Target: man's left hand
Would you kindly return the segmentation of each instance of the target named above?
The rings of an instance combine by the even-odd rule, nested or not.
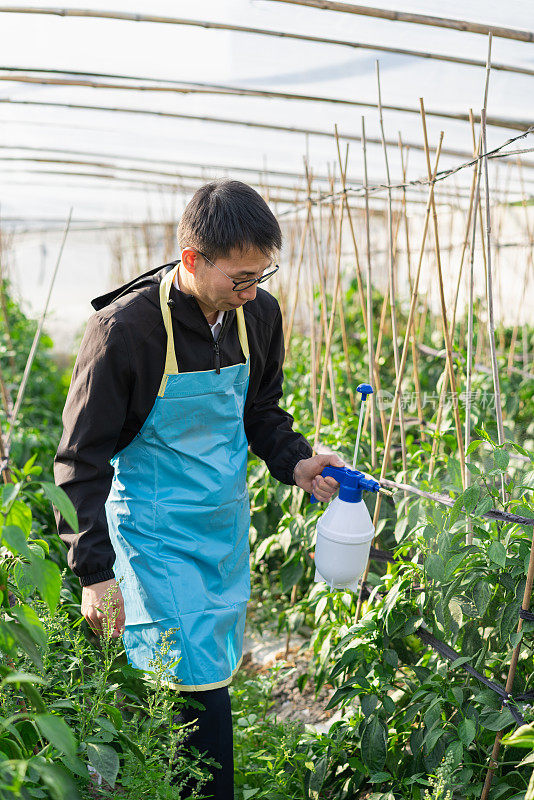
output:
[[[337,467],[341,467],[345,466],[340,457],[334,454],[320,454],[298,462],[294,471],[294,478],[296,485],[315,496],[318,501],[323,502],[329,501],[339,486],[338,481],[331,477],[323,478],[321,474],[325,467],[329,465]]]

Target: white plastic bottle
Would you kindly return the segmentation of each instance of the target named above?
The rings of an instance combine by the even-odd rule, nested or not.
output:
[[[380,487],[378,482],[358,471],[347,468],[326,467],[322,476],[330,475],[340,482],[339,496],[331,502],[317,524],[317,537],[315,551],[315,581],[326,581],[330,588],[357,590],[359,579],[364,571],[368,561],[371,543],[374,537],[375,530],[362,496],[364,490],[378,492]]]

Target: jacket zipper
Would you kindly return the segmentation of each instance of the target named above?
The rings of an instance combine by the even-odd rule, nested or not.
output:
[[[230,317],[228,312],[227,312],[223,321],[223,325],[219,334],[218,340],[214,344],[215,364],[216,374],[220,374],[221,368],[220,344],[230,325],[231,321]]]

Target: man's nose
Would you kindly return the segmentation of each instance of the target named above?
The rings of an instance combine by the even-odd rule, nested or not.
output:
[[[242,290],[237,293],[240,299],[246,302],[247,301],[255,299],[257,291],[257,284],[253,284],[253,285],[247,288]]]

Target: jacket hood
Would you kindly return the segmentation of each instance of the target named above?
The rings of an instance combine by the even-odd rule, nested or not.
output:
[[[171,268],[175,266],[179,263],[180,259],[174,261],[154,268],[143,274],[138,276],[127,283],[121,286],[91,300],[92,307],[97,311],[99,311],[112,303],[120,297],[155,283],[160,283],[162,276],[169,270],[165,268]],[[165,269],[165,272],[158,276],[156,274]]]

